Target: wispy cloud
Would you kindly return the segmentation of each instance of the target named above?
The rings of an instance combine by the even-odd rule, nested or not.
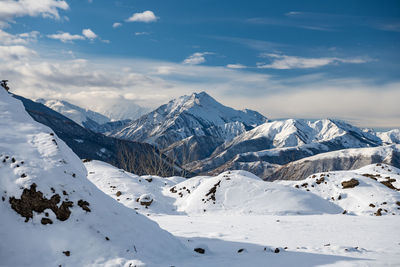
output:
[[[113,23],[112,27],[115,28],[121,27],[122,25],[122,23],[118,22],[114,22],[116,23]]]
[[[226,66],[227,68],[236,69],[243,69],[248,68],[247,66],[240,64],[227,64]]]
[[[148,23],[157,21],[159,18],[156,16],[155,15],[153,11],[148,10],[141,13],[134,13],[131,17],[126,20],[129,22],[141,22]]]
[[[197,52],[191,55],[183,61],[183,64],[193,65],[197,65],[206,62],[205,56],[215,54],[211,52]]]
[[[208,36],[206,37],[211,38],[217,40],[225,41],[227,42],[240,44],[259,51],[269,51],[280,48],[287,47],[287,45],[280,43],[273,42],[262,40],[253,39],[247,38],[232,37],[226,36]]]
[[[302,14],[299,12],[290,12],[287,14],[294,14],[289,16],[289,18],[267,18],[261,17],[251,18],[246,20],[247,23],[263,25],[270,25],[288,27],[300,28],[305,29],[319,31],[332,31],[336,30],[332,27],[326,24],[321,23],[315,23],[308,21],[304,20],[300,22],[291,18],[295,14]]]
[[[41,34],[37,31],[34,31],[25,33],[17,34],[14,35],[6,32],[0,29],[0,44],[5,45],[21,45],[21,44],[25,45],[29,43],[29,42],[36,41],[38,37]]]
[[[147,35],[151,35],[150,34],[149,32],[135,32],[135,36]]]
[[[84,40],[85,38],[84,36],[76,34],[71,34],[67,32],[61,32],[61,31],[56,34],[53,34],[47,35],[47,37],[52,39],[59,40],[64,43],[72,42],[76,40]]]
[[[93,41],[95,39],[100,37],[92,31],[92,30],[88,28],[89,29],[83,29],[82,31],[82,35],[77,34],[73,34],[66,32],[61,32],[61,31],[55,34],[53,34],[47,35],[48,38],[58,40],[64,43],[70,43],[77,40],[85,40],[85,39]],[[108,43],[110,42],[107,40],[102,40],[103,42]]]
[[[269,58],[273,61],[268,64],[263,63],[259,63],[257,67],[263,69],[303,69],[316,68],[334,64],[342,63],[346,63],[359,64],[368,62],[370,60],[359,58],[349,58],[347,59],[343,58],[331,57],[311,58],[299,57],[295,56],[291,56],[276,54],[267,54],[262,54],[262,57]]]

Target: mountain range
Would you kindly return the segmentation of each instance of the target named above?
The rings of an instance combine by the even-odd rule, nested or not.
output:
[[[92,132],[123,140],[153,145],[172,162],[177,164],[190,173],[216,175],[224,171],[235,169],[247,170],[267,180],[284,179],[300,179],[311,172],[358,168],[362,166],[361,163],[376,163],[380,160],[399,167],[398,148],[391,145],[400,143],[400,128],[385,132],[376,132],[372,130],[362,129],[340,120],[328,119],[315,120],[293,119],[270,121],[258,112],[250,110],[238,110],[222,105],[204,91],[176,98],[137,119],[114,121],[94,112],[80,108],[67,102],[51,100],[41,102],[66,115]],[[391,151],[392,155],[390,159],[363,155],[362,149],[374,147],[378,150]],[[351,149],[352,158],[344,157],[349,153],[337,153],[335,157],[325,156],[326,153]],[[301,171],[296,162],[305,159],[306,164],[302,164]],[[354,149],[361,152],[355,154]]]

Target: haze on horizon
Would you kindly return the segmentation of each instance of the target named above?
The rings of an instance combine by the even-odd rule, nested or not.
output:
[[[225,105],[240,109],[247,108],[257,110],[269,118],[334,118],[343,119],[362,127],[400,128],[400,4],[396,1],[260,1],[196,1],[80,0],[16,1],[18,0],[0,1],[0,79],[8,79],[13,92],[31,98],[60,98],[89,109],[106,108],[116,103],[125,105],[136,104],[147,107],[156,107],[176,97],[194,92],[205,91]]]

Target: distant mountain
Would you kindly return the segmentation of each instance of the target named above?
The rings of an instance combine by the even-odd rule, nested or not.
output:
[[[29,100],[20,96],[14,95],[15,98],[21,100],[24,105],[27,112],[37,121],[49,127],[82,159],[94,159],[103,161],[128,171],[140,174],[149,174],[151,173],[163,176],[182,174],[183,170],[174,164],[153,146],[149,144],[118,139],[93,132],[79,125],[70,119],[40,103]]]
[[[134,121],[123,128],[113,132],[112,136],[125,139],[156,144],[159,148],[176,147],[182,146],[182,140],[187,139],[186,147],[189,151],[193,145],[188,145],[194,140],[189,137],[203,137],[211,139],[207,151],[213,151],[215,147],[245,131],[250,129],[265,122],[266,118],[257,112],[249,110],[239,111],[223,105],[219,103],[205,92],[195,93],[177,98]],[[190,151],[190,154],[196,154],[192,158],[206,157],[197,151]],[[171,154],[177,151],[166,151]],[[180,144],[173,144],[177,142],[181,142]]]
[[[93,110],[109,118],[113,121],[135,120],[139,118],[143,115],[151,111],[151,109],[146,107],[142,107],[130,101],[129,102],[123,101],[121,102],[117,102],[110,105],[93,107]]]
[[[354,148],[328,152],[305,158],[291,162],[275,170],[272,174],[267,177],[267,180],[271,181],[276,180],[301,180],[314,173],[330,171],[347,170],[352,170],[357,169],[369,164],[380,163],[388,164],[398,168],[400,167],[400,145],[388,145],[384,146],[363,148]]]
[[[263,124],[234,138],[233,140],[226,142],[218,147],[209,158],[187,164],[184,166],[197,173],[206,173],[218,168],[218,170],[223,170],[240,162],[246,163],[247,170],[252,171],[248,163],[263,162],[282,165],[306,157],[325,152],[349,148],[373,147],[382,145],[382,140],[372,134],[364,132],[360,129],[344,122],[340,121],[327,119],[315,121],[299,120],[289,119],[289,120],[269,122]],[[266,170],[263,166],[266,164],[257,165],[258,171],[255,173],[265,178],[273,169]]]
[[[100,125],[111,121],[109,118],[103,115],[93,111],[79,107],[68,102],[63,100],[49,99],[37,99],[36,102],[40,103],[54,110],[72,120],[81,126],[85,127],[85,124],[95,123]]]
[[[400,144],[400,129],[394,129],[389,131],[383,132],[377,132],[376,135],[381,139],[383,143],[388,144]]]

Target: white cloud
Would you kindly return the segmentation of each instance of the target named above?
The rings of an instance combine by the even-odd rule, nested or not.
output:
[[[41,58],[33,55],[32,51],[22,46],[18,48],[0,48],[0,73],[13,83],[13,92],[31,98],[61,98],[86,108],[94,109],[98,106],[102,106],[104,111],[113,102],[133,100],[137,104],[153,108],[181,95],[204,90],[224,104],[236,108],[249,108],[257,110],[271,118],[293,117],[298,118],[314,118],[333,117],[349,120],[361,126],[376,127],[400,127],[400,111],[397,106],[400,95],[400,83],[377,84],[374,80],[360,79],[332,79],[322,73],[283,79],[261,73],[228,68],[224,66],[187,65],[176,63],[138,59],[121,59],[73,60]]]
[[[67,10],[69,7],[66,1],[60,0],[7,0],[5,1],[0,1],[0,20],[8,20],[14,17],[27,16],[39,16],[55,18],[57,19],[60,18],[59,13],[59,9],[63,10]]]
[[[147,35],[151,34],[148,32],[135,32],[135,36]]]
[[[83,36],[87,38],[88,39],[92,40],[98,37],[91,29],[83,29],[82,32]]]
[[[247,66],[240,64],[227,64],[226,66],[227,68],[236,69],[243,69],[247,68]]]
[[[257,67],[265,69],[269,68],[272,69],[299,69],[316,68],[328,65],[336,64],[341,63],[349,63],[358,64],[367,62],[370,60],[358,58],[354,58],[346,59],[334,57],[312,58],[299,57],[276,54],[262,54],[262,57],[270,58],[273,61],[269,64],[259,63]]]
[[[15,45],[28,44],[29,42],[36,41],[40,33],[38,31],[34,31],[25,33],[17,34],[14,35],[6,32],[0,29],[0,44],[5,45]]]
[[[115,28],[121,27],[122,25],[122,23],[116,22],[114,23],[113,23],[112,27]]]
[[[211,52],[197,52],[191,55],[183,61],[183,64],[193,65],[197,65],[206,62],[205,55],[209,55],[214,54]]]
[[[142,22],[147,23],[154,22],[158,20],[158,18],[152,11],[148,10],[141,13],[134,13],[131,17],[126,20],[129,22]]]
[[[10,64],[11,62],[12,61],[16,61],[25,60],[30,58],[36,55],[36,52],[30,49],[25,47],[25,46],[16,45],[14,46],[0,46],[0,58],[6,62],[9,61]]]
[[[71,42],[75,40],[84,40],[85,38],[84,36],[78,35],[77,34],[73,35],[67,32],[60,32],[56,34],[47,35],[48,38],[59,40],[64,43]]]

